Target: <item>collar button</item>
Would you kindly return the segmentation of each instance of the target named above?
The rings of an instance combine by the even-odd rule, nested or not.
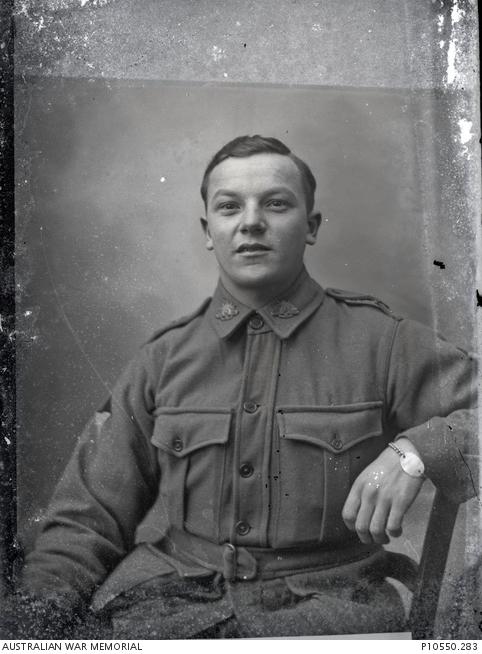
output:
[[[249,321],[249,325],[252,329],[257,330],[261,329],[264,325],[264,321],[262,317],[257,314],[255,314]]]

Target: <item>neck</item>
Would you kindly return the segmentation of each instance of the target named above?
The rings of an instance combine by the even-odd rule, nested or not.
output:
[[[300,272],[292,279],[281,286],[276,284],[259,287],[240,287],[233,283],[231,279],[225,277],[221,270],[220,278],[225,289],[236,299],[243,304],[253,309],[258,309],[264,306],[273,300],[278,298],[291,288],[304,271],[304,265]]]

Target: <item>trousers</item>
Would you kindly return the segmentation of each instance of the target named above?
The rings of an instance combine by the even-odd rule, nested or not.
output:
[[[183,579],[176,573],[160,576],[140,584],[112,600],[104,609],[110,620],[112,638],[123,639],[257,638],[268,637],[297,637],[323,635],[394,632],[407,630],[403,604],[397,590],[386,580],[369,573],[349,576],[317,571],[265,580],[257,579],[250,581],[226,581],[219,573],[208,577]]]

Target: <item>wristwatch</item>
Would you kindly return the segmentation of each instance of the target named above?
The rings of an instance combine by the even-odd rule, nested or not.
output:
[[[405,452],[399,448],[392,441],[387,445],[396,452],[400,457],[400,465],[405,473],[412,477],[419,478],[424,476],[425,467],[421,459],[413,452]]]

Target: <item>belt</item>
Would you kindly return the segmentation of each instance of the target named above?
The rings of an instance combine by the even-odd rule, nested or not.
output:
[[[171,556],[185,558],[210,570],[221,573],[227,581],[241,580],[266,579],[292,574],[331,568],[362,560],[381,550],[380,545],[366,545],[356,542],[334,549],[323,548],[316,546],[282,549],[247,547],[239,547],[229,543],[217,544],[184,531],[171,527],[161,546]]]

